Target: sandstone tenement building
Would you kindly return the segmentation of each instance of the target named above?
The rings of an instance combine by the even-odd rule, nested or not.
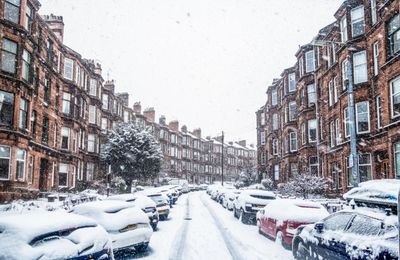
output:
[[[335,21],[320,30],[313,40],[308,44],[301,46],[295,54],[297,61],[293,66],[283,71],[279,78],[274,80],[267,90],[266,102],[257,112],[257,163],[259,172],[272,178],[278,184],[286,181],[292,176],[307,171],[331,179],[330,191],[334,194],[339,194],[351,187],[351,168],[349,163],[350,145],[348,98],[347,92],[348,80],[346,70],[351,63],[354,86],[355,120],[357,147],[359,162],[359,170],[361,181],[382,178],[400,178],[400,29],[399,0],[346,0],[334,14]]]

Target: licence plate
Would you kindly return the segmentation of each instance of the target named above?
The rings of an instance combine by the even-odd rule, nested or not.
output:
[[[161,210],[160,212],[159,210],[159,214],[165,214],[167,212],[165,210]]]

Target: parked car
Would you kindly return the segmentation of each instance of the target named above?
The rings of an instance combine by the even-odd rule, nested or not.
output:
[[[230,191],[231,190],[236,190],[236,188],[232,186],[223,186],[218,190],[218,194],[216,200],[218,202],[222,205],[223,205],[224,198],[226,193]]]
[[[154,232],[157,228],[157,227],[159,220],[159,215],[156,207],[156,203],[151,199],[146,196],[140,194],[136,194],[126,193],[128,194],[123,194],[115,195],[107,197],[107,200],[119,200],[132,203],[136,206],[142,209],[142,211],[146,213],[149,218],[150,223]]]
[[[111,240],[114,252],[126,249],[134,249],[138,252],[146,251],[152,235],[153,231],[150,225],[148,216],[138,207],[132,205],[131,203],[122,201],[115,201],[108,200],[104,201],[100,201],[84,203],[76,206],[70,211],[73,213],[89,217],[94,219],[102,226],[103,226],[108,233]]]
[[[235,189],[231,189],[226,191],[223,197],[223,201],[222,203],[223,207],[224,207],[229,210],[233,210],[233,208],[234,200],[240,195],[241,191],[242,190]]]
[[[24,259],[107,259],[113,259],[112,247],[111,242],[106,231],[92,219],[85,217],[64,212],[43,212],[38,212],[1,216],[0,221],[0,259],[13,259],[17,260]]]
[[[200,190],[207,190],[208,189],[208,185],[206,184],[200,184]]]
[[[292,251],[295,259],[316,259],[320,258],[327,259],[398,259],[399,255],[398,249],[399,237],[399,226],[395,215],[388,216],[385,212],[373,211],[365,209],[347,210],[342,210],[327,217],[321,221],[310,225],[300,226],[294,236]]]
[[[364,206],[373,208],[390,209],[393,214],[397,214],[397,199],[398,191],[400,188],[400,179],[377,179],[359,183],[358,187],[354,187],[342,196],[349,202],[353,200],[357,206]]]
[[[270,203],[271,201],[276,199],[276,195],[272,192],[263,190],[242,190],[241,194],[234,200],[233,207],[233,213],[235,217],[240,219],[242,223],[247,224],[256,224],[256,213]]]
[[[270,203],[257,213],[257,224],[260,233],[264,234],[273,239],[276,240],[284,246],[288,247],[291,246],[293,237],[296,229],[301,225],[310,224],[314,223],[324,218],[329,215],[328,211],[319,203],[296,199],[282,199],[278,200],[272,201]]]
[[[213,188],[210,195],[211,199],[215,200],[217,201],[219,193],[223,188],[223,186],[219,185],[217,185],[214,187]]]
[[[161,220],[167,220],[170,212],[170,203],[169,198],[164,195],[156,190],[148,190],[142,194],[148,197],[153,200],[156,204],[157,211],[158,211],[160,221]]]

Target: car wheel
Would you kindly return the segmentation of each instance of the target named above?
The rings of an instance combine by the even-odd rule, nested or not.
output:
[[[148,247],[148,243],[144,243],[144,244],[137,246],[134,247],[136,252],[141,253],[146,251]]]
[[[247,224],[248,223],[247,216],[243,209],[241,209],[240,212],[239,219],[243,224]]]
[[[237,214],[236,209],[237,208],[233,207],[233,214],[235,218],[237,218]]]
[[[284,246],[283,233],[280,231],[278,231],[276,235],[275,242],[280,245]]]
[[[294,258],[297,260],[307,260],[311,259],[310,254],[310,252],[308,248],[304,243],[300,241],[297,245],[297,249],[295,250],[294,251]]]
[[[261,234],[262,234],[261,225],[260,220],[257,220],[258,233]]]
[[[157,223],[152,223],[151,226],[153,230],[153,231],[157,231]]]

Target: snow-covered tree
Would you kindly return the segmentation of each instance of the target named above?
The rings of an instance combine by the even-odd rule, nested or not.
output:
[[[131,187],[132,181],[135,180],[147,180],[156,178],[160,171],[163,159],[163,155],[159,144],[153,135],[150,129],[140,127],[133,123],[120,123],[115,129],[109,132],[107,141],[104,145],[101,154],[102,161],[111,166],[112,173],[122,177],[125,181],[128,187]]]
[[[270,190],[274,190],[274,183],[272,179],[268,177],[266,178],[261,180],[261,184],[266,188],[264,189]]]
[[[247,160],[243,160],[242,164],[238,166],[240,172],[239,177],[237,181],[238,183],[242,183],[243,185],[240,186],[248,186],[256,182],[258,175],[257,177],[257,172],[256,167],[254,162],[248,159]]]
[[[308,173],[302,173],[304,174],[299,174],[294,177],[287,182],[279,186],[279,192],[284,195],[291,196],[300,196],[306,199],[313,194],[320,194],[324,193],[328,186],[328,179],[324,178]]]

